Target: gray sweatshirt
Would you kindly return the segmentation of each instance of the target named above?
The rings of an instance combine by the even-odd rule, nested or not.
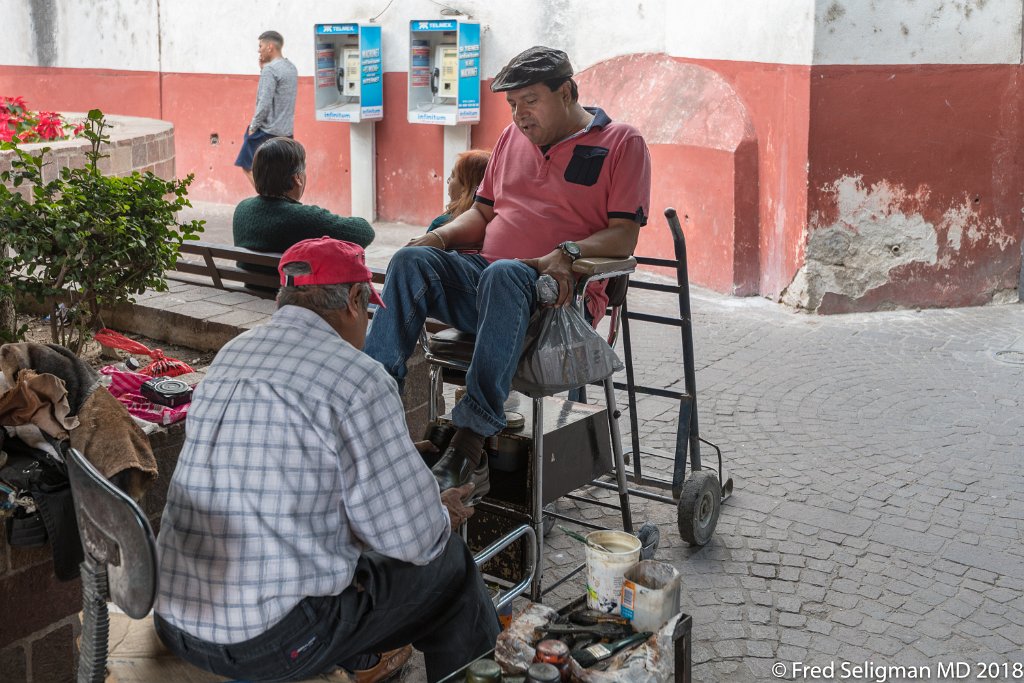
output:
[[[294,132],[294,112],[297,90],[297,68],[287,59],[282,57],[274,60],[264,66],[260,74],[255,112],[251,121],[250,127],[253,133],[263,131],[275,136],[291,136]]]

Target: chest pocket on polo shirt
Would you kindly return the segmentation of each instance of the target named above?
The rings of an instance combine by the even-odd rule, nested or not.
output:
[[[609,152],[607,148],[595,146],[577,145],[573,151],[573,155],[564,173],[564,177],[567,182],[587,186],[593,186],[599,178],[605,160]]]

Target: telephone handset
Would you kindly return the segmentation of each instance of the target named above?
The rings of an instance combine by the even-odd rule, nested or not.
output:
[[[442,44],[436,47],[434,66],[431,78],[431,91],[433,95],[452,98],[456,97],[458,86],[458,47],[452,44]]]
[[[361,67],[359,49],[348,48],[343,50],[341,63],[338,67],[337,74],[337,88],[340,95],[351,97],[359,97],[360,93]]]

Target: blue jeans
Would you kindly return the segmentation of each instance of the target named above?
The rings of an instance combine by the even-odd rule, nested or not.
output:
[[[463,331],[476,334],[476,349],[466,377],[466,394],[451,412],[454,425],[489,437],[505,427],[504,407],[520,357],[529,320],[535,305],[535,283],[538,276],[533,268],[514,260],[500,260],[490,264],[482,256],[448,252],[432,247],[405,247],[396,252],[388,267],[382,297],[387,308],[375,311],[365,345],[365,352],[380,362],[402,387],[407,370],[406,361],[412,354],[425,321],[430,316]]]

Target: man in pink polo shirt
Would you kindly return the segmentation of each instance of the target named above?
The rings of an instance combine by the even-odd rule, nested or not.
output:
[[[581,107],[571,65],[565,52],[537,46],[518,54],[495,76],[490,90],[505,93],[514,119],[498,139],[472,208],[442,227],[414,240],[396,253],[389,265],[382,296],[388,308],[375,312],[365,349],[401,383],[425,318],[432,317],[477,335],[476,348],[466,381],[467,392],[451,412],[456,431],[449,447],[432,470],[442,490],[473,482],[475,499],[489,491],[489,474],[482,441],[505,427],[504,406],[522,349],[527,325],[536,304],[535,283],[540,274],[550,274],[559,284],[558,307],[570,304],[573,288],[572,262],[579,257],[624,257],[632,254],[649,211],[650,155],[641,134],[630,125],[612,121],[602,109]],[[600,292],[591,301],[591,313],[603,312],[605,300]],[[458,253],[457,249],[480,250],[473,254]]]

